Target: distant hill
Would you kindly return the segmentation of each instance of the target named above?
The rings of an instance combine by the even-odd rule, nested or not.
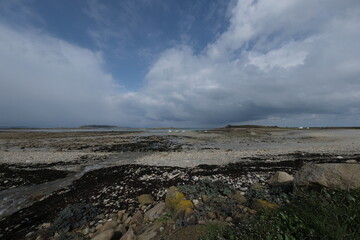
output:
[[[271,126],[255,125],[228,125],[224,127],[227,128],[278,128],[278,126]]]
[[[78,128],[83,129],[87,129],[102,128],[100,129],[109,128],[119,128],[118,126],[108,125],[83,125]]]

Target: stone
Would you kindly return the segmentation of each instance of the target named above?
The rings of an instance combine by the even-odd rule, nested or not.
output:
[[[130,223],[130,225],[134,224],[138,226],[139,225],[143,222],[143,213],[141,211],[137,211],[132,217]]]
[[[117,226],[118,225],[116,221],[109,221],[107,222],[102,226],[98,230],[93,236],[95,236],[103,232],[111,229],[115,229]]]
[[[252,184],[250,187],[251,190],[256,191],[260,191],[264,190],[264,186],[260,183],[257,182],[257,183]]]
[[[97,230],[101,229],[103,225],[104,224],[99,224],[94,228]]]
[[[93,240],[111,240],[111,239],[113,236],[115,231],[112,229],[108,229],[110,230],[107,230],[99,234],[92,238],[90,239]]]
[[[82,232],[83,235],[86,235],[90,233],[90,228],[87,227],[83,229]]]
[[[323,164],[308,164],[304,166],[295,174],[294,181],[294,186],[299,187],[317,187],[319,186],[337,189],[347,190],[356,189],[360,188],[360,164],[336,163],[325,163]]]
[[[117,212],[118,219],[120,219],[121,220],[126,211],[125,210],[121,210]]]
[[[194,207],[193,203],[189,200],[181,200],[176,206],[174,210],[174,218],[177,219],[184,219],[189,218],[194,211]]]
[[[46,229],[50,227],[51,225],[51,223],[45,223],[41,224],[39,228],[42,229]]]
[[[161,222],[154,222],[146,228],[146,230],[139,235],[137,236],[137,240],[149,240],[153,239],[161,232],[161,228],[165,229],[164,228],[163,225],[165,224]]]
[[[141,205],[145,205],[152,204],[154,201],[153,197],[149,194],[143,194],[139,196],[138,195],[138,200],[140,204]]]
[[[209,201],[209,197],[206,195],[202,195],[201,198],[204,203],[208,202]]]
[[[253,215],[257,214],[257,211],[253,209],[249,209],[248,212]]]
[[[147,222],[156,220],[157,219],[163,214],[165,208],[165,204],[164,202],[160,202],[152,208],[146,212],[145,211],[144,217],[144,221],[148,221]]]
[[[234,217],[235,220],[238,221],[239,221],[246,218],[248,216],[246,214],[242,213],[236,213]]]
[[[28,232],[25,236],[25,238],[30,238],[34,236],[35,234],[35,232],[31,231],[32,232]],[[2,236],[1,235],[0,233],[0,240]]]
[[[125,223],[124,221],[125,226],[129,226],[131,221],[132,217],[128,217],[125,221]]]
[[[241,204],[246,203],[247,199],[242,195],[240,191],[236,191],[234,195],[233,194],[232,198]]]
[[[195,199],[192,200],[192,201],[195,207],[196,206],[199,204],[199,200]]]
[[[173,186],[167,190],[167,191],[165,199],[165,205],[169,210],[173,211],[177,205],[180,201],[185,200],[185,195],[179,191],[177,187]]]
[[[207,218],[210,219],[216,219],[216,214],[213,212],[208,212],[207,214]]]
[[[257,199],[256,199],[253,201],[252,208],[256,210],[261,210],[274,209],[280,207],[277,204],[271,203],[265,200]]]
[[[268,184],[272,186],[276,186],[290,184],[292,183],[294,178],[289,174],[285,172],[281,171],[278,171],[268,180]]]
[[[232,222],[233,220],[233,218],[232,217],[228,217],[224,220],[227,222]]]
[[[110,214],[109,215],[109,219],[116,220],[117,220],[118,216],[117,213],[112,213]]]
[[[115,229],[115,232],[120,232],[124,235],[127,231],[125,225],[123,224],[118,225]]]
[[[351,164],[357,164],[358,162],[356,160],[352,159],[350,160],[345,161],[346,163]]]
[[[136,237],[134,232],[132,228],[130,227],[126,233],[119,239],[122,240],[135,240]]]
[[[129,215],[129,213],[124,213],[121,221],[123,223],[128,219]]]

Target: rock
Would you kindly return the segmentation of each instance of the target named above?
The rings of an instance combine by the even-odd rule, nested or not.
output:
[[[143,213],[141,211],[137,211],[132,217],[130,223],[130,225],[134,224],[138,226],[143,222]]]
[[[109,221],[107,222],[102,226],[98,230],[93,236],[97,236],[99,234],[103,232],[111,229],[115,229],[117,226],[118,225],[116,221]]]
[[[169,210],[173,211],[179,202],[185,199],[185,195],[179,191],[177,187],[171,186],[167,191],[165,199],[165,205]]]
[[[50,227],[51,225],[51,223],[44,223],[40,225],[39,228],[40,229],[46,229]]]
[[[236,191],[234,195],[233,194],[232,198],[241,204],[246,203],[247,199],[242,195],[240,191]]]
[[[268,184],[272,186],[276,186],[290,184],[292,183],[294,178],[289,174],[285,172],[281,171],[278,171],[268,180]]]
[[[350,160],[345,161],[346,163],[351,164],[357,164],[358,162],[356,160],[352,159]]]
[[[274,209],[280,207],[277,204],[271,203],[265,200],[257,199],[256,198],[253,202],[252,207],[253,209],[258,210]]]
[[[139,196],[138,195],[138,200],[141,206],[142,205],[152,204],[154,201],[153,197],[149,194],[143,194]]]
[[[104,224],[99,224],[94,228],[97,230],[101,229],[103,225]]]
[[[197,206],[199,204],[199,200],[195,199],[192,200],[192,201],[195,206]]]
[[[257,211],[253,209],[249,209],[248,212],[253,215],[257,214]]]
[[[233,218],[232,217],[228,217],[224,220],[227,222],[232,222],[233,220]]]
[[[120,232],[124,235],[127,231],[125,225],[123,224],[118,225],[115,229],[115,232]]]
[[[132,217],[128,217],[125,221],[125,223],[124,221],[125,226],[129,226],[131,221]]]
[[[121,210],[117,212],[118,219],[120,219],[121,220],[126,211],[125,210]]]
[[[193,203],[189,200],[181,200],[176,206],[174,210],[174,218],[177,219],[186,219],[190,217],[194,212],[194,207]]]
[[[209,197],[206,195],[202,195],[201,198],[204,203],[208,202],[209,201]]]
[[[90,228],[86,227],[87,228],[83,229],[82,234],[85,235],[86,235],[90,233]]]
[[[35,232],[31,231],[33,232],[28,232],[25,236],[25,238],[30,238],[34,236],[35,234]],[[2,236],[0,233],[0,238],[1,240]]]
[[[154,223],[148,226],[145,231],[141,233],[141,234],[137,236],[137,240],[150,240],[154,238],[161,232],[161,228],[163,228],[163,223],[161,222],[154,222]]]
[[[246,218],[248,216],[246,214],[242,213],[236,213],[234,217],[235,221],[239,221]]]
[[[132,228],[130,227],[126,233],[119,239],[121,240],[135,240],[136,237]]]
[[[298,187],[312,187],[321,186],[331,188],[346,190],[355,189],[360,188],[360,164],[334,163],[327,163],[325,164],[308,164],[302,167],[296,174],[294,180],[294,185]]]
[[[250,189],[256,191],[260,191],[264,190],[264,186],[260,183],[257,182],[257,183],[252,184],[250,187]]]
[[[207,214],[207,218],[210,219],[216,219],[216,214],[213,212],[208,212]]]
[[[144,217],[144,221],[153,221],[161,216],[164,211],[165,207],[165,203],[164,202],[160,202],[152,208],[146,212],[145,211]]]
[[[113,220],[117,220],[118,216],[117,213],[111,213],[110,215],[109,213],[109,218]]]
[[[110,240],[113,236],[115,231],[112,229],[108,229],[110,230],[107,230],[99,234],[92,238],[90,239],[95,240]]]
[[[123,223],[128,219],[129,215],[129,213],[124,213],[121,221]]]

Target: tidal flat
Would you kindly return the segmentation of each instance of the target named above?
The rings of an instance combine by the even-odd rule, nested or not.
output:
[[[0,238],[9,239],[36,239],[36,233],[49,223],[53,222],[58,213],[69,205],[86,204],[96,207],[99,215],[108,216],[123,209],[134,213],[139,206],[137,198],[142,194],[151,194],[156,202],[164,198],[166,189],[172,186],[195,184],[204,179],[219,180],[239,191],[246,191],[253,183],[264,183],[277,171],[285,171],[291,174],[298,170],[306,163],[343,162],[350,160],[360,161],[360,129],[341,129],[322,128],[308,129],[255,127],[237,128],[228,127],[219,129],[191,131],[164,130],[152,131],[83,131],[60,132],[8,130],[0,132]]]

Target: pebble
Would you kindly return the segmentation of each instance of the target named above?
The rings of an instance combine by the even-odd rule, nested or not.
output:
[[[98,224],[95,228],[97,230],[99,230],[103,225],[102,224]]]
[[[117,212],[118,219],[122,219],[124,214],[125,214],[126,211],[125,210],[121,210]]]
[[[81,232],[85,235],[89,234],[90,230],[87,226],[86,228]]]
[[[26,234],[25,237],[25,238],[29,238],[33,236],[35,233],[34,232],[30,232]],[[2,238],[2,234],[0,234],[0,240]]]

